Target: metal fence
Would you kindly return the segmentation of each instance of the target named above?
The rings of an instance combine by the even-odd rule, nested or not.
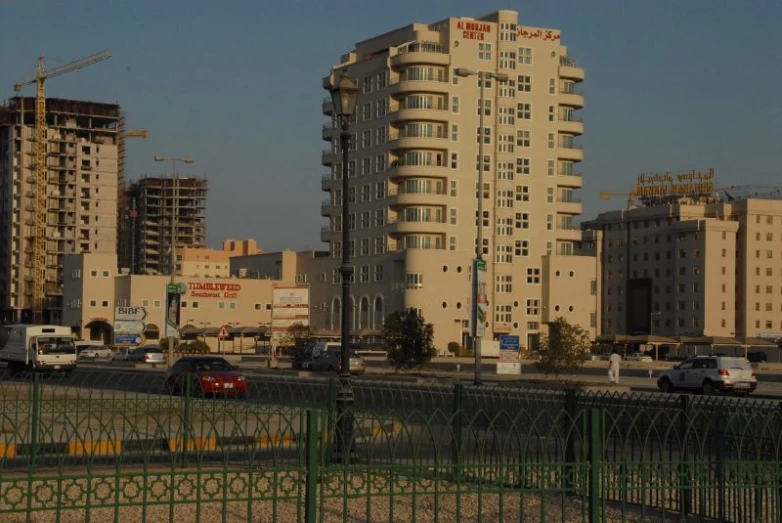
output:
[[[335,382],[327,379],[250,379],[248,399],[198,397],[190,381],[180,395],[169,395],[159,374],[108,371],[100,374],[76,372],[70,379],[32,375],[0,379],[0,521],[369,521],[644,521],[782,522],[782,414],[778,402],[671,395],[605,395],[538,389],[357,382],[351,459],[340,459],[333,451],[337,413],[334,407]]]

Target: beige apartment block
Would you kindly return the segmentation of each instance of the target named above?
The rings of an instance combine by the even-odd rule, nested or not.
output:
[[[350,190],[343,196],[339,135],[330,98],[324,101],[322,110],[331,120],[323,126],[322,137],[331,145],[323,151],[322,162],[331,171],[321,179],[321,188],[329,194],[320,210],[329,223],[321,229],[321,239],[330,245],[330,257],[312,258],[311,269],[298,271],[311,279],[312,304],[320,303],[327,309],[313,316],[313,325],[333,329],[339,326],[341,287],[337,270],[343,249],[348,248],[356,270],[350,306],[354,329],[380,329],[383,315],[408,307],[420,309],[427,321],[434,323],[436,344],[443,352],[450,341],[469,345],[471,259],[475,257],[478,222],[483,228],[483,254],[488,263],[490,316],[485,338],[491,340],[505,334],[520,335],[523,347],[534,346],[556,314],[579,324],[595,336],[596,296],[590,292],[595,278],[594,260],[575,257],[575,243],[581,240],[581,232],[572,221],[583,211],[577,193],[583,183],[577,167],[584,154],[578,139],[584,128],[578,113],[585,100],[578,86],[584,79],[584,71],[568,53],[559,30],[523,26],[514,11],[502,10],[480,18],[449,18],[433,23],[416,23],[360,42],[335,65],[324,86],[345,72],[360,88],[349,162]],[[456,76],[455,68],[509,75],[508,82],[486,79],[483,106],[479,104],[479,78]],[[351,228],[351,245],[341,245],[342,224]],[[341,214],[341,198],[348,197],[352,208],[346,220]],[[570,278],[564,286],[549,279],[558,272]],[[477,185],[477,167],[483,168],[483,188]],[[477,216],[478,197],[483,198],[483,216]],[[484,128],[479,130],[479,110],[484,112]],[[483,158],[478,158],[479,140],[484,142]]]
[[[177,265],[176,274],[182,274],[181,264],[183,259],[179,251],[187,247],[204,248],[206,239],[206,204],[208,189],[207,179],[179,176],[175,177],[143,177],[131,183],[127,190],[125,199],[130,210],[129,233],[133,240],[129,255],[130,267],[132,274],[171,275],[171,245],[175,244],[177,251]]]
[[[118,196],[122,187],[122,165],[117,155],[125,122],[118,105],[49,98],[46,107],[47,144],[46,189],[48,197],[46,215],[46,267],[44,322],[60,323],[63,304],[63,257],[75,253],[116,253],[118,241]],[[35,97],[13,97],[6,106],[0,106],[0,306],[3,322],[31,322],[30,312],[32,293],[32,254],[36,213],[34,202],[36,174],[35,155]]]
[[[112,340],[116,306],[144,306],[147,310],[145,335],[150,343],[156,342],[164,331],[166,286],[171,281],[169,276],[134,275],[116,272],[117,255],[81,254],[65,257],[64,311],[62,322],[86,339]],[[287,282],[271,279],[249,279],[184,276],[176,279],[188,287],[181,299],[180,327],[212,331],[204,339],[216,349],[216,332],[223,325],[230,329],[253,330],[269,327],[272,317],[272,293],[274,285]],[[231,342],[231,348],[239,348],[240,338]]]
[[[720,336],[734,338],[755,337],[777,339],[782,336],[782,200],[755,197],[698,204],[681,202],[607,212],[587,224],[591,235],[583,246],[597,256],[603,315],[601,321],[602,333],[607,336],[622,334],[650,334],[665,336]]]
[[[186,247],[177,252],[178,262],[177,272],[179,275],[212,278],[230,278],[230,258],[236,256],[244,256],[257,254],[265,252],[258,247],[256,241],[248,238],[247,240],[224,240],[222,249]]]

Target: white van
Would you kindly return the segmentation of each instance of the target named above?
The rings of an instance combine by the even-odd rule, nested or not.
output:
[[[2,336],[6,341],[4,346],[0,348],[0,360],[8,364],[9,373],[14,374],[26,370],[69,373],[75,369],[77,356],[75,344],[70,327],[49,325],[12,325],[3,327],[7,332],[7,336]]]

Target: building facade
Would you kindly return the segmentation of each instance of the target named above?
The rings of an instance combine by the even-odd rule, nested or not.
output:
[[[117,221],[118,194],[122,187],[121,169],[118,163],[118,149],[124,124],[119,105],[49,98],[46,102],[47,171],[46,250],[44,321],[54,323],[60,322],[63,302],[63,257],[75,253],[116,253],[118,244]],[[2,311],[2,321],[6,323],[31,321],[33,246],[35,226],[35,192],[36,176],[35,153],[35,97],[14,97],[7,106],[0,107],[0,307]]]
[[[663,336],[708,336],[734,338],[782,338],[782,262],[782,200],[752,197],[703,203],[689,202],[685,200],[604,213],[585,225],[591,230],[584,246],[598,259],[603,316],[601,320],[602,333],[606,336],[648,334]]]
[[[179,263],[178,274],[185,276],[190,276],[210,278],[227,278],[231,276],[230,265],[229,261],[231,257],[253,255],[265,252],[258,247],[256,241],[248,238],[247,240],[224,240],[222,249],[200,248],[186,247],[178,252]]]
[[[333,67],[323,85],[328,85],[344,72],[361,87],[352,136],[349,164],[350,190],[343,196],[339,131],[330,98],[323,102],[323,113],[332,118],[322,129],[322,138],[331,144],[322,154],[322,163],[331,171],[321,179],[321,188],[329,194],[320,210],[330,223],[321,229],[321,239],[329,244],[330,256],[314,259],[309,269],[298,271],[311,279],[313,305],[320,303],[330,312],[313,316],[313,324],[338,329],[341,291],[338,270],[343,249],[348,249],[356,272],[350,306],[355,329],[380,328],[377,317],[409,306],[421,310],[426,320],[435,324],[436,345],[444,349],[450,341],[469,346],[471,261],[477,250],[477,225],[483,227],[482,253],[488,264],[490,314],[485,339],[495,339],[502,334],[519,334],[523,346],[534,346],[550,320],[559,314],[595,333],[594,260],[575,257],[575,245],[582,237],[573,221],[582,211],[576,192],[583,184],[577,168],[585,153],[577,142],[584,125],[577,115],[585,100],[577,87],[585,73],[568,54],[558,30],[523,26],[514,11],[499,11],[479,19],[451,18],[431,24],[413,24],[359,43]],[[508,74],[508,82],[486,79],[482,106],[478,76],[458,77],[456,69]],[[572,292],[550,304],[548,292],[559,287],[555,274],[564,275]],[[341,245],[342,226],[351,227],[351,244]],[[348,218],[341,216],[341,201],[347,197],[352,208]],[[477,185],[477,168],[483,169],[483,187]],[[483,198],[483,216],[478,216],[478,197]],[[479,113],[484,113],[483,129],[479,128]],[[483,158],[479,158],[479,141],[483,142]]]
[[[132,274],[171,275],[171,248],[173,235],[177,251],[188,247],[197,248],[204,248],[206,239],[206,202],[209,184],[205,178],[175,177],[144,177],[130,184],[125,199],[129,209],[129,234],[133,238],[130,256],[131,270]],[[177,253],[177,274],[181,274],[182,255]]]

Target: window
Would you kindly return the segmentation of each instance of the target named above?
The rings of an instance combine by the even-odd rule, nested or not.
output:
[[[517,90],[520,92],[531,92],[532,88],[532,80],[531,76],[527,75],[519,75],[517,78]]]
[[[377,88],[378,90],[382,89],[386,87],[388,83],[388,71],[383,71],[377,74]]]
[[[518,63],[521,65],[532,65],[532,48],[519,48],[518,53]]]
[[[458,193],[458,181],[454,180],[450,181],[450,196],[452,197],[456,197]]]
[[[527,268],[526,272],[527,274],[527,284],[540,284],[540,280],[541,268]]]
[[[555,138],[555,134],[553,133],[548,133],[547,138],[547,144],[549,149],[554,149],[556,146]]]
[[[373,280],[377,282],[379,281],[383,281],[383,265],[376,265],[374,266],[373,275]]]
[[[372,91],[372,77],[366,77],[362,79],[361,90],[361,92],[365,94],[373,92]]]
[[[513,153],[515,149],[515,141],[512,135],[499,134],[497,138],[498,142],[498,152],[503,153]]]
[[[363,202],[367,202],[371,200],[371,184],[366,184],[361,186],[361,201]]]
[[[364,283],[369,282],[370,272],[370,266],[368,265],[364,265],[360,267],[359,280],[360,282]]]
[[[452,124],[451,127],[451,133],[450,137],[452,141],[458,141],[459,129],[459,125],[457,124]]]
[[[530,158],[525,158],[520,157],[516,159],[516,174],[525,175],[530,175]]]
[[[547,175],[550,176],[554,176],[555,174],[555,169],[556,161],[552,159],[548,159],[547,162]]]
[[[385,216],[384,211],[383,209],[379,209],[375,211],[375,226],[377,227],[381,227],[385,225]]]
[[[515,255],[518,256],[525,256],[525,257],[529,255],[529,240],[515,240]]]
[[[554,203],[554,188],[552,187],[548,187],[547,190],[547,203]]]
[[[552,122],[556,121],[556,107],[554,106],[549,106],[548,109],[548,122]]]
[[[529,213],[516,213],[515,218],[515,227],[518,229],[529,229]]]
[[[368,256],[370,253],[370,242],[369,238],[362,238],[360,241],[360,245],[359,252],[360,256]]]
[[[362,109],[361,113],[362,117],[362,121],[369,121],[371,118],[371,103],[367,103],[362,105]]]
[[[371,132],[370,130],[366,130],[361,132],[361,147],[363,148],[367,148],[371,146]]]
[[[513,107],[498,107],[498,123],[502,125],[515,125],[515,111]]]
[[[385,116],[387,112],[387,100],[385,99],[381,99],[376,101],[376,111],[375,116],[379,118],[380,117]]]
[[[499,67],[505,69],[516,69],[516,53],[512,51],[499,51]]]
[[[451,111],[454,113],[459,113],[459,97],[457,96],[452,96],[451,101]]]
[[[360,174],[363,175],[367,175],[371,174],[371,159],[370,157],[366,157],[361,160],[361,170]]]
[[[495,248],[495,263],[512,263],[512,254],[513,248],[509,245],[497,245]]]
[[[454,169],[458,169],[458,153],[456,152],[451,152],[450,155],[450,168]]]
[[[102,273],[102,277],[107,278],[110,276],[110,271],[106,270],[103,270]]]
[[[93,277],[97,277],[98,275],[98,271],[96,270],[90,270],[90,276]]]
[[[89,306],[92,307],[97,307],[97,300],[89,300]]]
[[[450,236],[449,239],[449,250],[455,251],[457,247],[457,238],[454,236]]]
[[[539,316],[541,312],[541,300],[535,299],[526,299],[526,314],[530,316]]]
[[[229,307],[229,310],[235,310],[236,308],[236,302],[230,302],[228,303]]]
[[[375,199],[377,200],[381,200],[385,198],[386,196],[386,182],[379,182],[375,184]]]
[[[478,43],[478,60],[492,60],[492,43]]]
[[[531,104],[527,103],[517,103],[517,119],[531,120]]]
[[[557,79],[555,78],[549,78],[549,94],[556,94],[556,89]]]
[[[530,198],[530,187],[525,185],[516,185],[516,201],[528,202]]]
[[[405,277],[405,284],[407,289],[423,289],[423,275],[416,273],[407,273]]]
[[[377,155],[375,158],[375,172],[382,172],[386,170],[386,156],[384,155]]]
[[[496,305],[495,308],[495,322],[500,323],[510,323],[512,320],[512,305]]]
[[[479,100],[478,105],[477,114],[481,115],[480,114],[482,109],[483,109],[484,116],[491,116],[492,100],[484,99],[483,101]]]
[[[376,128],[375,139],[375,144],[380,145],[385,144],[388,140],[388,130],[386,126]]]
[[[519,147],[531,147],[531,131],[527,130],[517,130],[517,136],[516,145]]]
[[[385,237],[380,236],[382,237],[378,237],[374,238],[374,253],[377,254],[381,254],[385,252]]]

